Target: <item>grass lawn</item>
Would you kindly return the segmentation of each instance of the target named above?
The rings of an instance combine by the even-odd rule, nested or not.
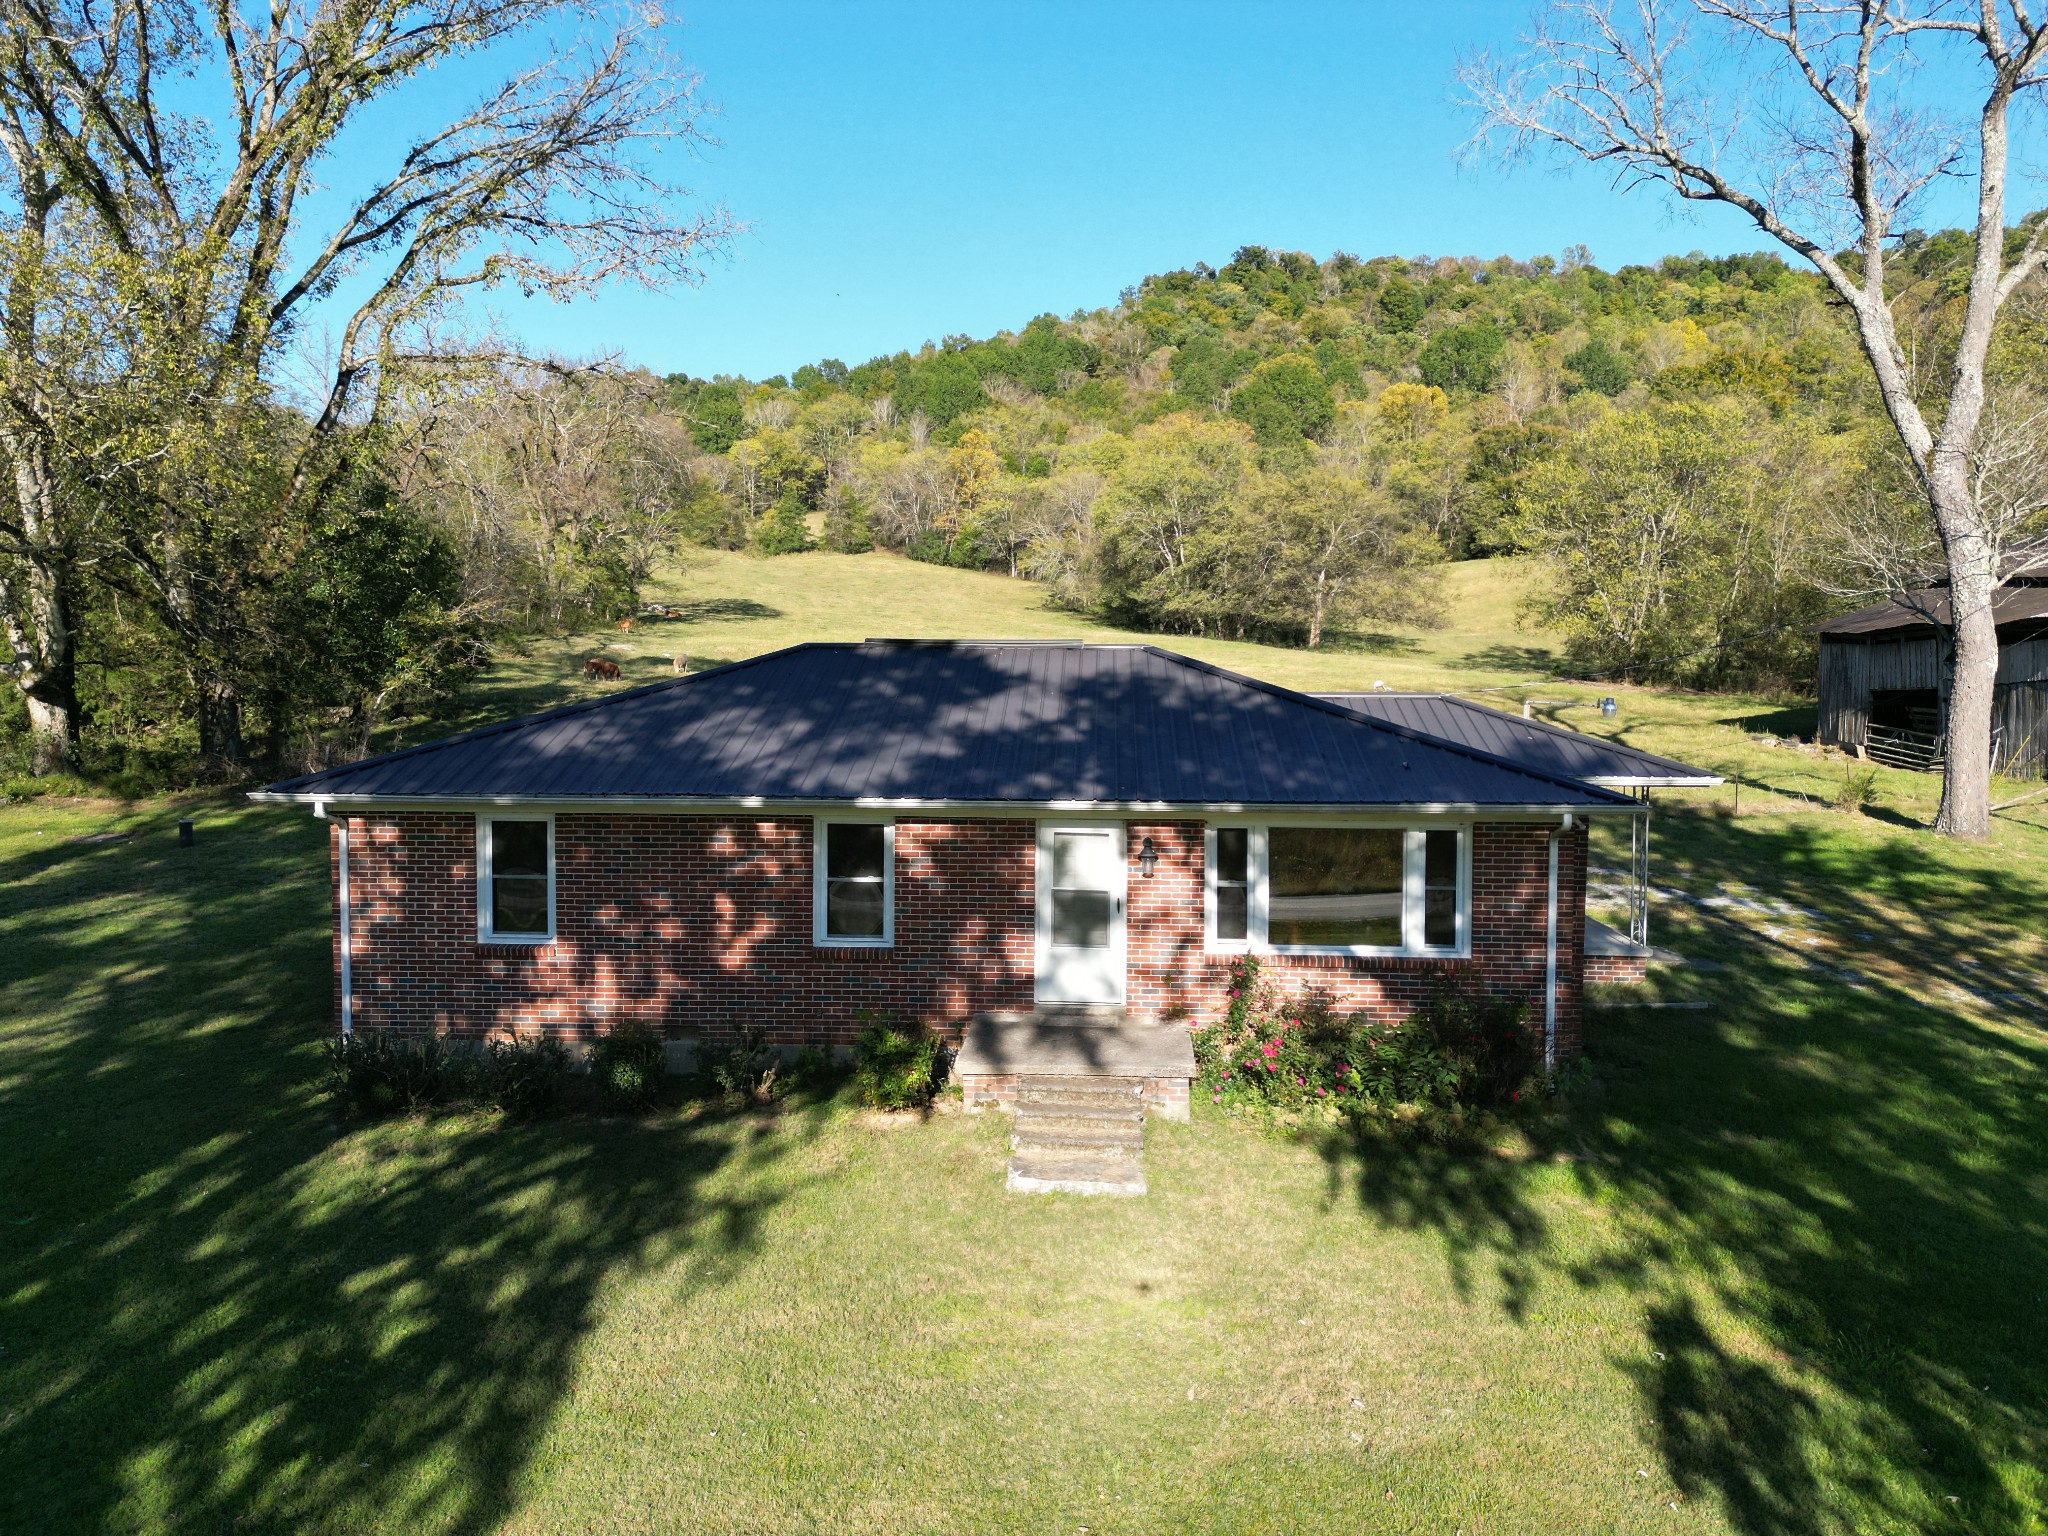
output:
[[[1611,731],[1739,773],[1743,788],[1673,798],[1658,817],[1658,941],[1724,968],[1673,970],[1593,1013],[1594,1088],[1488,1156],[1277,1141],[1207,1115],[1148,1133],[1149,1197],[1131,1202],[1005,1195],[1001,1119],[879,1120],[846,1110],[506,1123],[485,1114],[337,1123],[316,1093],[328,993],[324,830],[306,817],[209,800],[0,806],[0,1531],[1193,1531],[2041,1532],[2048,1527],[2048,815],[2006,814],[1988,846],[1950,847],[1922,831],[1931,780],[1887,774],[1874,816],[1823,808],[1840,766],[1754,737],[1797,730],[1767,702],[1628,692]],[[922,586],[883,613],[862,560],[714,561],[684,577],[695,602],[733,605],[681,625],[693,656],[839,634],[1079,632],[997,580],[896,564]],[[1283,681],[1491,687],[1484,620],[1416,641],[1412,655],[1304,657],[1245,645],[1187,648]],[[470,707],[575,690],[540,652],[500,669]],[[197,845],[178,849],[170,824],[197,812]]]

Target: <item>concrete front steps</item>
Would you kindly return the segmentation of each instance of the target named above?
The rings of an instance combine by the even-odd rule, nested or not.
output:
[[[1081,1194],[1143,1195],[1147,1188],[1142,1164],[1145,1080],[1127,1077],[1061,1075],[1020,1077],[1015,1090],[1015,1124],[1006,1186],[1013,1192],[1059,1192]]]

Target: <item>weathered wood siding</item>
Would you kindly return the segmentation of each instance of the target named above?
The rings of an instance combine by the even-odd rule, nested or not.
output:
[[[1931,633],[1917,636],[1870,641],[1822,636],[1818,668],[1818,735],[1822,742],[1857,751],[1862,747],[1869,722],[1872,690],[1932,689],[1945,697],[1946,689],[1938,641]],[[2024,777],[2041,773],[2048,764],[2048,632],[2021,637],[2002,638],[1994,721],[2005,771]]]

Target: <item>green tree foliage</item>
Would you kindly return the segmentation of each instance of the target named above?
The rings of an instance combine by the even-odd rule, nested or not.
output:
[[[865,503],[856,489],[842,482],[831,488],[826,497],[821,546],[832,553],[859,554],[874,549],[874,539]]]
[[[1376,307],[1380,325],[1388,331],[1403,334],[1417,330],[1425,315],[1428,306],[1423,296],[1404,276],[1396,275],[1388,280],[1379,291]]]
[[[696,445],[706,453],[720,454],[727,451],[745,434],[743,385],[732,380],[706,381],[692,379],[685,375],[670,375],[668,382],[672,408],[683,418]]]
[[[806,506],[827,508],[827,544],[873,542],[919,559],[1031,575],[1046,582],[1055,602],[1166,629],[1302,640],[1400,610],[1394,587],[1406,585],[1427,608],[1426,558],[1541,550],[1527,495],[1532,474],[1617,410],[1640,411],[1649,403],[1740,406],[1804,431],[1824,460],[1850,453],[1874,415],[1851,367],[1854,344],[1813,280],[1772,256],[1680,257],[1606,273],[1579,250],[1539,261],[1330,257],[1246,245],[1216,270],[1200,264],[1148,278],[1109,307],[978,341],[962,336],[838,372],[823,363],[796,376],[798,387],[747,386],[743,435],[720,459],[721,539],[741,538],[776,496],[791,444],[802,456]],[[1916,280],[1932,295],[1953,289],[1954,242],[1913,242]],[[1719,666],[1789,677],[1801,670],[1796,639],[1783,652],[1728,645]],[[1356,534],[1339,518],[1332,564],[1309,563],[1310,526],[1347,507],[1368,509]],[[1827,581],[1841,588],[1849,564],[1837,538]],[[1814,507],[1799,534],[1807,548],[1821,515]],[[1350,573],[1335,556],[1373,550]],[[1397,573],[1394,585],[1364,579],[1381,568]],[[1318,617],[1314,592],[1334,595]]]
[[[1618,673],[1646,682],[1714,686],[1738,679],[1784,680],[1802,675],[1810,642],[1804,630],[1827,610],[1828,600],[1812,579],[1820,544],[1814,510],[1840,492],[1838,461],[1809,425],[1774,422],[1766,409],[1752,402],[1660,404],[1607,415],[1526,472],[1510,529],[1519,546],[1545,557],[1557,578],[1535,605],[1539,618],[1569,635],[1573,660],[1603,675]]]
[[[1230,415],[1247,424],[1262,444],[1280,444],[1321,435],[1335,417],[1335,398],[1315,359],[1298,354],[1286,354],[1262,363],[1231,394]]]
[[[768,512],[762,517],[754,535],[754,545],[761,553],[772,556],[804,552],[815,547],[808,528],[806,508],[797,489],[792,486],[783,489]]]
[[[73,765],[87,721],[79,680],[116,658],[77,652],[85,634],[131,657],[143,633],[167,639],[184,679],[179,702],[208,758],[245,765],[244,712],[254,698],[290,692],[254,674],[286,562],[330,525],[348,463],[412,375],[460,373],[474,357],[442,341],[451,304],[505,284],[562,301],[620,280],[658,287],[696,275],[699,244],[726,232],[723,215],[695,213],[646,152],[652,142],[693,138],[696,109],[645,17],[596,21],[584,47],[551,49],[495,78],[491,62],[529,53],[553,18],[545,6],[436,0],[276,1],[259,12],[143,0],[0,7],[0,238],[0,461],[0,638],[29,726],[26,758],[37,773]],[[302,411],[282,406],[277,377],[314,304],[331,330],[323,348],[297,351],[314,391]],[[463,92],[433,91],[438,64],[481,70]],[[334,169],[346,143],[341,186],[301,195]],[[356,132],[363,115],[384,116],[399,132]]]
[[[1313,460],[1293,474],[1261,471],[1255,441],[1242,425],[1175,415],[1134,433],[1129,451],[1110,469],[1094,508],[1090,530],[1095,604],[1129,624],[1195,633],[1284,638],[1319,646],[1331,629],[1363,619],[1425,619],[1433,591],[1424,574],[1438,556],[1434,540],[1419,531],[1397,502],[1335,468]]]
[[[1505,344],[1504,336],[1491,324],[1477,321],[1448,327],[1429,338],[1418,359],[1418,369],[1425,383],[1442,389],[1482,393],[1491,389],[1498,375]]]
[[[458,549],[440,528],[392,499],[387,486],[370,484],[361,498],[332,510],[295,560],[277,594],[278,664],[256,669],[268,729],[277,737],[295,728],[305,734],[315,711],[342,712],[348,733],[342,742],[356,756],[370,752],[373,732],[393,710],[434,697],[484,658],[482,627],[462,602],[462,574]],[[300,742],[310,757],[321,748],[317,738]],[[269,756],[283,758],[286,742],[276,741]]]
[[[1591,390],[1609,397],[1619,395],[1634,380],[1634,372],[1625,356],[1609,347],[1597,337],[1565,357],[1564,365],[1577,388]]]

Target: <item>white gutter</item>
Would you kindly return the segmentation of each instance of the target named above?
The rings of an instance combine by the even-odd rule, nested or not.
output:
[[[1548,886],[1544,1012],[1544,1069],[1547,1076],[1556,1071],[1556,1033],[1559,906],[1559,840],[1573,829],[1575,824],[1573,815],[1567,811],[1558,827],[1549,834],[1547,841],[1548,865]]]
[[[327,804],[394,811],[517,807],[577,814],[636,812],[690,814],[724,811],[783,811],[811,815],[850,810],[1031,817],[1053,814],[1156,815],[1169,819],[1200,815],[1267,815],[1356,817],[1360,815],[1460,816],[1478,819],[1547,819],[1560,815],[1641,815],[1641,803],[1616,796],[1616,803],[1568,807],[1555,803],[1484,804],[1467,802],[1347,803],[1099,801],[1083,800],[1001,801],[957,799],[868,797],[836,798],[673,796],[424,795],[414,796],[308,791],[284,792],[250,791],[246,798],[256,804]]]

